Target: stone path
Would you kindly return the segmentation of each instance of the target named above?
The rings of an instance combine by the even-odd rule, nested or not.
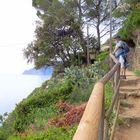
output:
[[[127,74],[127,79],[121,81],[120,94],[121,102],[120,111],[119,109],[118,123],[115,130],[114,140],[140,140],[140,77],[135,76],[133,72],[128,71]]]

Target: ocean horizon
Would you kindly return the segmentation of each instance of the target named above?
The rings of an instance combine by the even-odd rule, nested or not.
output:
[[[0,74],[0,115],[2,115],[6,112],[9,113],[13,111],[18,103],[21,102],[24,98],[28,98],[26,97],[31,94],[34,89],[41,86],[43,82],[50,79],[51,77],[51,75],[32,75],[14,74]]]

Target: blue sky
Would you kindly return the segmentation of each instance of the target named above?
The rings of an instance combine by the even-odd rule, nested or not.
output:
[[[23,55],[23,48],[26,48],[28,43],[29,43],[34,39],[35,21],[37,20],[36,11],[32,6],[32,0],[0,0],[0,26],[0,74],[7,73],[22,73],[25,69],[29,69],[29,68],[34,66],[32,65],[27,65],[26,60],[24,60]]]

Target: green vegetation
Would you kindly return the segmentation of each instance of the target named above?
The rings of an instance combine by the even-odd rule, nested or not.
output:
[[[111,83],[107,83],[109,84],[106,84],[105,89],[105,110],[106,112],[109,108],[112,100],[111,101],[113,94],[113,88]]]
[[[25,100],[24,100],[19,104],[17,105],[16,110],[16,120],[14,124],[15,131],[16,130],[20,132],[23,131],[32,123],[34,123],[35,119],[35,114],[39,112],[40,112],[40,110],[36,112],[36,108],[39,109],[43,107],[46,108],[47,114],[47,115],[51,115],[49,113],[50,111],[52,116],[53,115],[51,111],[53,110],[54,113],[57,113],[57,110],[55,106],[51,107],[51,106],[56,104],[58,101],[63,100],[61,101],[66,100],[69,98],[70,94],[72,91],[72,84],[70,80],[67,80],[63,81],[55,83],[55,86],[50,85],[52,86],[46,90],[46,89],[39,88],[35,93],[30,96]],[[43,116],[47,118],[50,116]],[[38,116],[37,114],[36,116]]]
[[[139,12],[140,14],[140,9],[137,9],[135,10],[128,15],[128,17],[124,23],[123,28],[118,32],[121,34],[122,38],[127,39],[127,38],[131,38],[131,36],[133,36],[134,31],[138,28],[140,27],[140,19]]]
[[[7,139],[10,140],[71,140],[75,132],[77,127],[75,126],[71,126],[73,127],[60,127],[62,128],[58,127],[60,128],[56,127],[52,127],[47,129],[46,132],[35,132],[37,133],[31,132],[33,133],[27,136],[27,137],[23,135],[22,137],[20,136],[12,136]]]
[[[55,104],[53,105],[48,108],[49,107],[39,108],[37,107],[33,109],[33,110],[30,114],[30,120],[29,118],[24,115],[26,118],[23,120],[27,122],[27,120],[26,119],[29,119],[27,125],[30,122],[31,124],[27,126],[26,125],[26,130],[25,130],[21,133],[14,134],[14,132],[9,132],[10,135],[9,135],[2,137],[2,135],[0,135],[0,138],[11,140],[33,140],[38,139],[42,140],[46,139],[51,140],[51,139],[62,140],[60,139],[67,140],[71,140],[74,134],[77,127],[77,125],[67,126],[63,127],[47,126],[48,118],[60,117],[60,115],[58,115],[59,111]],[[112,87],[110,83],[109,82],[106,86],[105,91],[106,89],[105,104],[105,109],[108,109],[111,102],[112,95]],[[9,117],[7,120],[12,121]],[[8,122],[6,122],[5,123],[8,127]],[[22,128],[22,130],[24,125],[19,127],[21,128],[20,129]],[[90,94],[93,87],[93,84],[90,92]],[[4,136],[5,135],[5,131],[3,131]],[[18,120],[14,120],[15,122]],[[22,118],[19,119],[23,119],[23,116]],[[81,97],[80,98],[77,99],[81,99]],[[28,100],[28,99],[29,98],[25,99]],[[90,95],[89,93],[88,95]],[[78,95],[80,96],[82,95]],[[31,122],[33,122],[32,124]],[[34,118],[34,121],[33,120]],[[9,125],[10,127],[10,124]]]
[[[98,61],[102,61],[108,58],[106,57],[109,56],[109,51],[105,51],[101,53],[96,57],[97,62]]]
[[[0,140],[6,140],[9,136],[10,135],[14,133],[14,128],[13,123],[15,119],[15,111],[11,112],[13,113],[8,114],[8,118],[3,122],[1,127],[0,128]]]
[[[45,137],[51,140],[57,137],[58,140],[62,138],[62,136],[65,138],[71,139],[76,128],[76,125],[61,127],[50,126],[48,125],[48,121],[53,118],[54,118],[58,119],[62,117],[61,115],[61,111],[57,104],[60,102],[67,102],[71,104],[77,104],[86,102],[88,100],[95,82],[101,78],[105,73],[105,72],[101,67],[101,62],[96,62],[96,63],[87,67],[81,67],[83,68],[76,66],[77,67],[71,66],[70,68],[66,68],[64,74],[61,74],[55,77],[53,77],[49,80],[43,83],[41,87],[40,88],[36,88],[29,96],[18,104],[13,112],[9,114],[8,118],[4,121],[3,125],[0,128],[0,139],[4,140],[9,138],[10,140],[25,139],[42,139]],[[111,92],[111,90],[109,90],[110,86],[107,87],[107,92]],[[33,135],[32,132],[36,132]],[[24,137],[21,136],[24,135]]]
[[[112,100],[113,94],[114,96],[113,92],[113,88],[111,83],[107,83],[105,87],[105,112],[107,112],[110,107]],[[111,117],[107,118],[108,125],[109,131],[109,136],[112,128],[112,127],[115,117],[116,114],[115,111],[113,111],[110,116]]]
[[[138,76],[140,76],[140,70],[135,70],[134,73]]]
[[[140,4],[139,0],[123,0],[122,3],[123,7],[122,5],[123,9],[119,8],[116,10],[114,15],[119,18],[121,18],[119,17],[126,19],[123,21],[123,25],[119,32],[119,33],[123,39],[128,39],[132,38],[132,37],[134,33],[134,30],[135,32],[137,28],[138,30],[140,26],[140,15],[139,17],[140,9]]]
[[[37,68],[44,66],[54,66],[61,69],[72,65],[79,66],[87,63],[87,49],[88,47],[91,53],[96,56],[99,54],[101,46],[101,39],[109,33],[109,10],[109,1],[103,0],[84,0],[86,1],[78,0],[80,1],[70,0],[32,0],[34,8],[36,8],[38,17],[40,19],[37,23],[36,29],[35,33],[36,39],[32,41],[24,51],[24,55],[27,59],[28,62],[33,62]],[[97,35],[97,39],[94,32],[89,34],[90,35],[85,35],[85,29],[88,25],[95,29]],[[115,9],[117,6],[117,0],[112,1],[112,9]],[[113,30],[117,28],[116,24],[118,23],[115,19],[113,22]]]

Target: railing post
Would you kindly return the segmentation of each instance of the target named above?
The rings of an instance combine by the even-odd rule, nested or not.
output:
[[[117,82],[117,73],[118,75],[117,70],[114,75],[113,87],[114,93],[116,92]]]
[[[119,87],[115,89],[115,91],[117,94],[117,95],[115,106],[116,111],[117,109],[119,97],[119,92],[120,84],[118,85],[118,84],[120,80],[120,65],[119,65],[116,76],[116,86],[119,86]]]
[[[116,73],[116,84],[119,82],[120,78],[120,64]]]
[[[115,129],[115,127],[116,125],[119,112],[120,104],[120,99],[118,102],[117,108],[116,115],[112,128],[111,137],[110,135],[110,140],[113,140]]]
[[[105,125],[104,132],[104,139],[102,140],[108,140],[108,131],[109,129],[107,117],[104,122],[104,127]]]
[[[104,93],[103,96],[102,109],[101,120],[99,130],[98,136],[98,140],[103,140],[104,134],[104,118],[105,114],[104,105]]]

